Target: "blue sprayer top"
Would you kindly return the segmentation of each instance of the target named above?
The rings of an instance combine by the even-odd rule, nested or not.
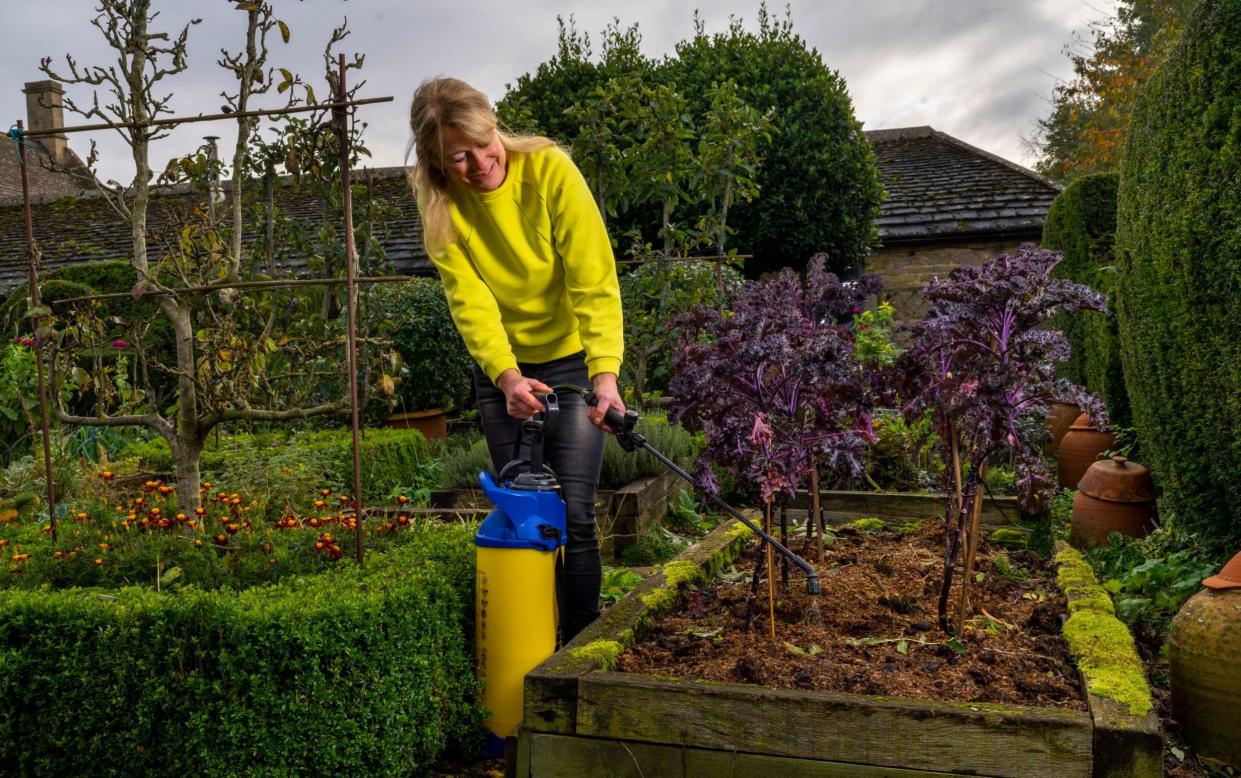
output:
[[[533,491],[514,489],[496,483],[490,473],[482,472],[478,478],[485,494],[495,507],[481,524],[475,536],[476,546],[500,548],[529,548],[551,551],[563,545],[566,527],[565,504],[557,491]]]

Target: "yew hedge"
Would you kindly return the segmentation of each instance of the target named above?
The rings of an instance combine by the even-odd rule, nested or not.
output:
[[[1241,3],[1206,0],[1193,11],[1172,54],[1150,80],[1136,106],[1121,167],[1117,229],[1118,303],[1122,358],[1135,424],[1163,492],[1161,510],[1230,554],[1241,541],[1241,522],[1236,522],[1236,506],[1241,504],[1241,67]]]
[[[1131,419],[1120,354],[1118,328],[1115,312],[1116,269],[1114,260],[1118,178],[1114,172],[1078,177],[1062,191],[1050,207],[1042,239],[1042,246],[1062,252],[1063,259],[1054,272],[1055,277],[1075,281],[1109,295],[1109,316],[1102,316],[1092,310],[1058,315],[1053,323],[1065,336],[1071,347],[1070,358],[1058,368],[1059,375],[1103,398],[1111,421],[1122,426],[1129,426]]]

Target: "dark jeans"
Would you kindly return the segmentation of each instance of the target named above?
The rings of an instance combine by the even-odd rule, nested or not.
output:
[[[565,644],[598,616],[601,578],[601,562],[596,533],[595,504],[605,433],[590,423],[584,399],[576,393],[562,392],[558,395],[560,410],[557,425],[544,440],[544,459],[555,473],[561,486],[567,514],[567,538],[563,567],[558,571],[557,592],[561,641]],[[514,458],[515,444],[520,435],[521,420],[508,416],[505,395],[475,365],[474,378],[480,420],[496,473]],[[583,352],[549,362],[536,364],[520,363],[519,369],[523,376],[537,379],[552,387],[563,384],[591,387]],[[521,457],[528,457],[527,447],[523,446]]]

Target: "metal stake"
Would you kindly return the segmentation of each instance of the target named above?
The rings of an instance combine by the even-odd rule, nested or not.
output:
[[[359,566],[363,565],[363,523],[364,514],[360,454],[360,420],[356,323],[357,309],[357,285],[353,228],[349,155],[348,114],[343,104],[347,98],[345,54],[341,53],[338,61],[337,108],[332,109],[339,136],[340,162],[343,196],[344,233],[346,262],[347,316],[347,343],[351,417],[356,559]]]
[[[50,443],[50,427],[48,417],[48,395],[43,361],[42,338],[39,332],[45,317],[41,314],[34,317],[33,322],[35,333],[34,344],[40,405],[41,426],[50,526],[53,545],[57,542],[58,531],[55,512],[56,503]],[[24,138],[19,138],[17,143],[21,175],[24,218],[29,268],[28,281],[29,295],[32,309],[38,309],[41,305],[37,268],[38,249],[33,236],[32,213],[29,191]],[[20,132],[23,128],[23,122],[19,120],[15,123]]]

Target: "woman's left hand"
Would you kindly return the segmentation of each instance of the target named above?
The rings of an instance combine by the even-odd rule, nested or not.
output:
[[[589,419],[593,424],[606,432],[614,432],[611,428],[606,425],[604,421],[608,409],[612,408],[623,415],[626,409],[618,389],[616,375],[611,373],[599,373],[592,378],[593,388],[597,403],[593,408],[589,408]]]

